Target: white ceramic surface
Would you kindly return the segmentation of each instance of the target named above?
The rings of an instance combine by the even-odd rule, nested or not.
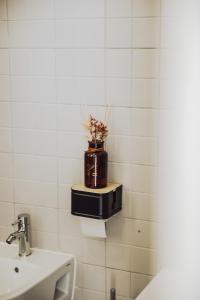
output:
[[[175,269],[164,269],[158,273],[150,283],[146,287],[136,299],[137,300],[175,300],[179,299],[184,300],[196,300],[200,299],[200,294],[199,281],[193,269],[179,268]]]
[[[69,254],[61,253],[38,249],[32,249],[32,253],[29,257],[21,258],[18,255],[18,245],[8,245],[4,243],[0,243],[0,300],[16,299],[25,300],[49,300],[60,299],[73,300],[74,268],[75,264],[74,257]],[[58,283],[60,278],[62,278],[62,282]]]

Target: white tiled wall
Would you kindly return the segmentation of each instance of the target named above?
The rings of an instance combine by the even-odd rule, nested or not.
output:
[[[159,102],[159,32],[160,0],[16,0],[0,0],[0,239],[4,240],[11,230],[10,225],[19,212],[31,213],[33,242],[35,246],[71,252],[78,256],[78,271],[76,300],[109,300],[109,289],[114,286],[117,290],[117,300],[133,300],[156,272],[156,207],[154,199],[156,166],[157,109]],[[70,215],[70,185],[82,181],[83,173],[83,153],[87,145],[82,126],[86,113],[83,105],[87,105],[87,113],[93,113],[96,117],[104,118],[106,106],[110,104],[109,130],[110,134],[107,144],[109,155],[109,180],[124,183],[123,211],[108,224],[108,240],[86,239],[81,234],[78,218]]]

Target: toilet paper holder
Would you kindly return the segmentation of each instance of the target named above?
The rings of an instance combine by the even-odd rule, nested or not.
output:
[[[90,218],[104,220],[109,218],[114,215],[122,209],[122,188],[123,188],[121,184],[113,183],[109,183],[106,188],[96,189],[91,189],[86,187],[82,184],[77,185],[73,185],[71,189],[71,212],[73,215]]]

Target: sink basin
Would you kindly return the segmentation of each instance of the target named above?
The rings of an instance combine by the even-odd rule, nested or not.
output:
[[[75,276],[75,259],[73,255],[45,250],[32,248],[32,255],[25,257],[18,257],[18,245],[8,245],[5,243],[0,242],[0,300],[6,300],[10,299],[21,300],[73,300]]]

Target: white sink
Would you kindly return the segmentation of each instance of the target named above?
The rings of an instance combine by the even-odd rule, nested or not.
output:
[[[44,250],[33,248],[31,256],[19,258],[18,253],[18,245],[8,245],[5,243],[0,242],[0,300],[6,300],[10,299],[21,300],[73,300],[75,277],[75,259],[73,255],[62,253]]]

